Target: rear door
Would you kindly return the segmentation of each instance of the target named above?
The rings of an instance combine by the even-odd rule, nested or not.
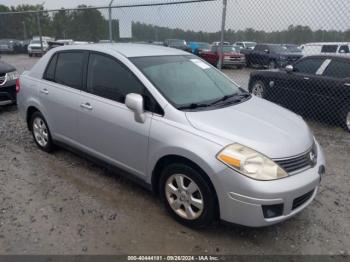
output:
[[[80,110],[78,122],[81,142],[89,153],[111,164],[116,165],[136,175],[141,177],[145,174],[146,170],[148,147],[148,140],[151,121],[152,113],[146,112],[146,118],[144,123],[139,123],[134,120],[134,114],[124,103],[126,95],[130,93],[135,93],[144,95],[145,89],[142,84],[127,67],[115,58],[104,54],[92,52],[89,57],[87,77],[87,92],[82,92],[80,103]]]
[[[69,144],[76,145],[78,141],[78,133],[77,122],[79,110],[80,93],[84,86],[83,79],[84,71],[86,67],[87,56],[87,52],[83,51],[68,51],[57,53],[52,57],[44,74],[44,84],[39,89],[41,100],[46,111],[46,118],[50,127],[54,139],[60,140]]]

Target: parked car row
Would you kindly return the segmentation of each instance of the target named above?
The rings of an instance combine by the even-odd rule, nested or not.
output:
[[[256,227],[271,225],[285,220],[297,214],[311,203],[316,196],[321,179],[325,172],[325,160],[322,149],[305,122],[297,115],[272,103],[249,94],[220,72],[194,55],[184,51],[152,45],[130,44],[105,44],[101,45],[67,46],[52,49],[29,71],[22,74],[17,84],[19,112],[28,126],[38,147],[47,152],[51,152],[55,145],[61,145],[103,162],[145,186],[156,193],[162,200],[169,214],[184,225],[192,227],[204,227],[219,219],[233,223]]]
[[[27,52],[27,48],[30,41],[31,40],[25,40],[7,39],[0,39],[0,53],[10,53],[14,54],[19,53],[25,53]]]
[[[262,70],[251,73],[249,84],[249,91],[256,96],[263,98],[281,105],[303,115],[309,116],[338,123],[350,132],[350,57],[330,55],[319,55],[315,56],[307,56],[288,66],[284,69],[274,70]]]

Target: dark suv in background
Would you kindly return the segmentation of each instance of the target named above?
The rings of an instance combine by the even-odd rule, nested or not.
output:
[[[302,57],[302,53],[289,52],[287,48],[282,45],[278,44],[257,44],[253,50],[242,50],[241,53],[245,53],[247,66],[260,66],[267,67],[271,69],[285,67],[285,66],[293,63]]]
[[[19,75],[16,70],[16,68],[0,60],[0,106],[8,105],[11,104],[16,103],[16,80],[18,79]]]

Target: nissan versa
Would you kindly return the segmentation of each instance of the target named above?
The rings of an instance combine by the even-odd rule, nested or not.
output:
[[[24,73],[17,82],[19,108],[39,148],[49,152],[57,145],[62,145],[88,155],[120,170],[139,181],[158,194],[173,217],[185,225],[193,227],[203,227],[218,219],[237,224],[255,227],[270,225],[291,217],[306,207],[315,198],[321,178],[325,171],[325,162],[322,149],[301,117],[281,107],[257,97],[253,97],[212,66],[195,56],[180,50],[157,46],[137,44],[96,44],[92,45],[59,47],[51,50],[29,71]]]

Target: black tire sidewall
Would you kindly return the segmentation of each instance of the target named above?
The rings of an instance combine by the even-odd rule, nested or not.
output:
[[[189,165],[184,164],[180,163],[175,163],[169,165],[163,169],[160,180],[159,187],[159,191],[161,200],[165,206],[166,209],[175,220],[186,226],[194,228],[204,228],[210,225],[214,220],[217,213],[216,210],[217,202],[215,193],[207,181],[203,177],[203,173],[199,172],[194,168]],[[183,218],[176,214],[170,206],[166,198],[165,191],[165,184],[168,178],[174,174],[182,174],[187,176],[193,180],[197,185],[201,191],[204,202],[204,209],[200,217],[194,220],[187,220]]]
[[[31,117],[31,123],[30,121],[31,127],[32,135],[35,142],[38,147],[42,150],[46,152],[51,152],[53,149],[53,145],[50,130],[48,125],[43,115],[39,112],[35,112]],[[41,146],[37,141],[34,134],[34,130],[33,123],[35,118],[41,118],[45,124],[48,132],[48,142],[45,147]]]

